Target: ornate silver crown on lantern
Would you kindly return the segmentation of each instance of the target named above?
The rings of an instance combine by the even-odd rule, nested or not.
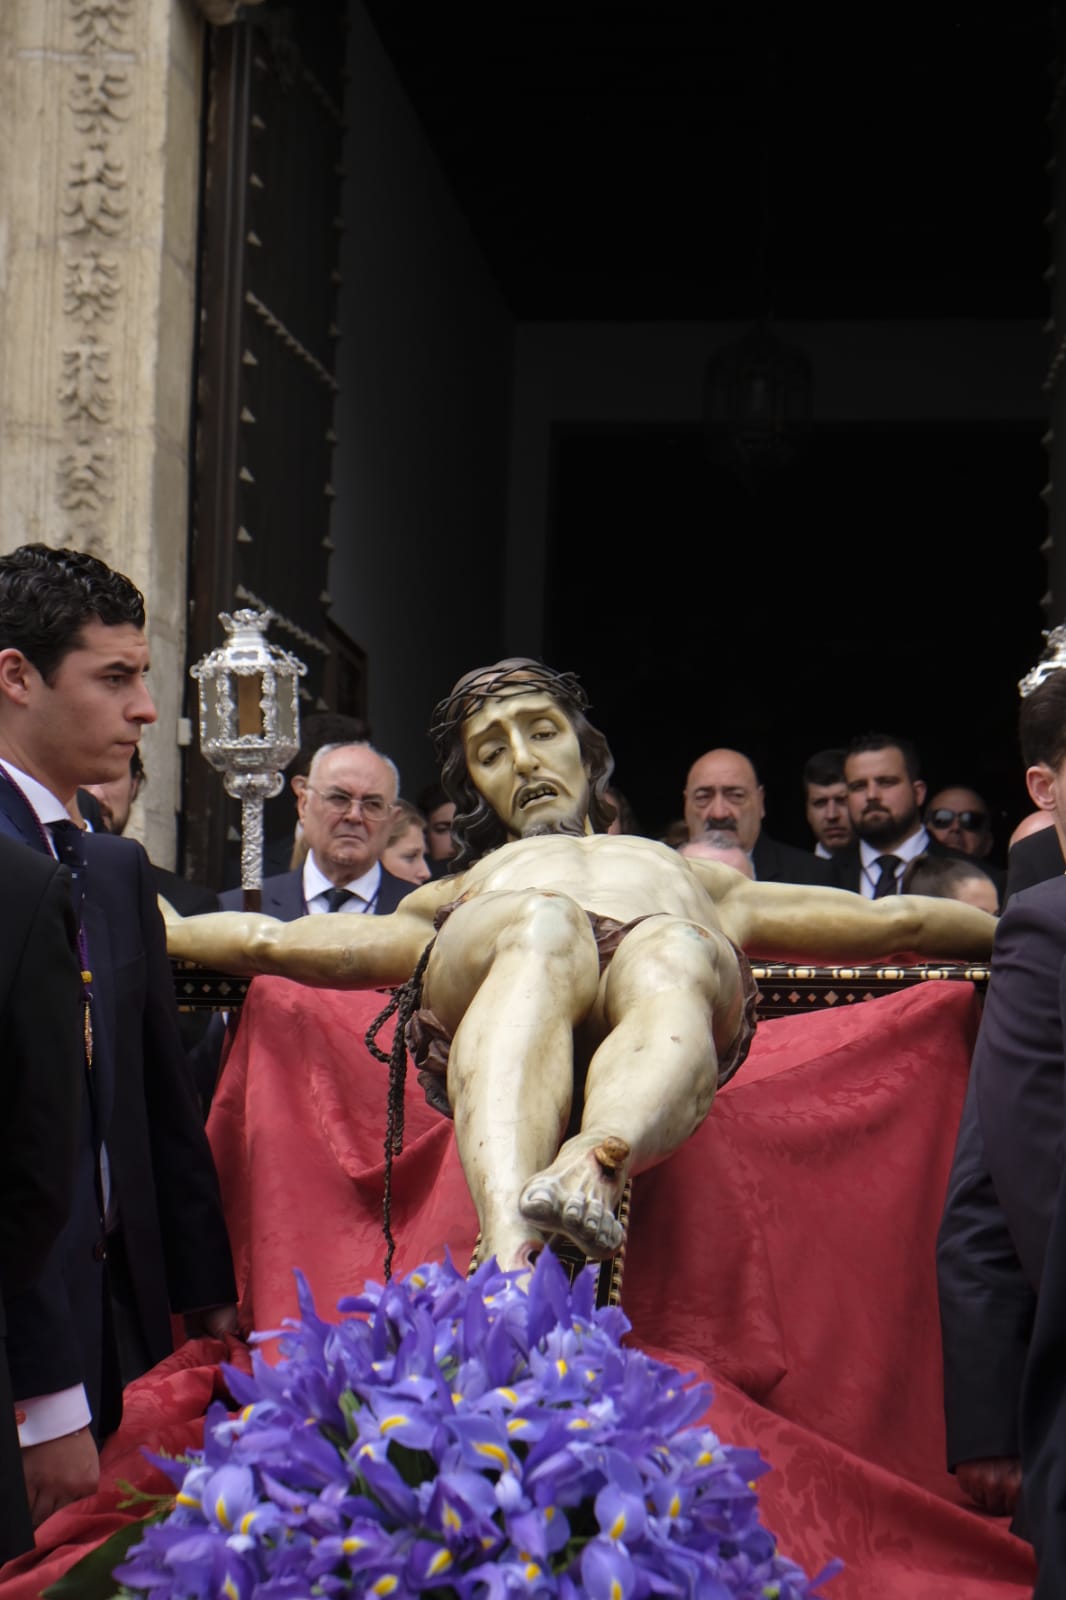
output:
[[[1061,624],[1050,630],[1044,630],[1045,648],[1039,661],[1018,683],[1020,695],[1024,698],[1040,685],[1051,673],[1066,667],[1066,624]]]
[[[228,639],[189,669],[199,688],[201,752],[211,765],[223,774],[225,792],[242,802],[241,835],[241,876],[247,908],[250,896],[257,897],[262,883],[263,835],[263,801],[278,795],[283,785],[283,770],[299,749],[298,679],[307,672],[306,666],[293,655],[266,640],[265,631],[274,613],[247,609],[219,615]]]

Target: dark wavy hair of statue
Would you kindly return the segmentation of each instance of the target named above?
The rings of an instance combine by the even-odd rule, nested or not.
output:
[[[471,781],[463,745],[462,725],[478,708],[503,690],[505,695],[540,691],[551,695],[566,713],[577,738],[590,788],[589,816],[594,832],[604,833],[615,817],[615,807],[606,792],[615,764],[605,737],[584,716],[588,702],[575,675],[557,672],[533,658],[513,657],[465,674],[435,710],[430,732],[440,760],[442,786],[457,808],[451,830],[458,846],[450,868],[458,872],[508,840],[507,829]]]

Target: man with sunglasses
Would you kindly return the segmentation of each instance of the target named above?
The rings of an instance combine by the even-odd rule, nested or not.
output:
[[[287,922],[309,914],[329,912],[388,914],[414,886],[391,875],[381,864],[398,795],[399,779],[394,763],[365,742],[324,745],[315,754],[308,773],[297,790],[298,817],[308,849],[301,868],[264,879],[261,892],[263,913]],[[219,896],[223,909],[240,910],[243,906],[243,890],[231,889]]]
[[[925,824],[931,835],[948,848],[984,861],[991,853],[993,840],[988,808],[978,793],[967,786],[950,786],[940,790],[930,799],[925,812]]]

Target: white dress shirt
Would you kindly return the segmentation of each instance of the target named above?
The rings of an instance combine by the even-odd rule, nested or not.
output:
[[[874,898],[875,887],[880,876],[880,868],[875,864],[881,855],[890,854],[900,858],[900,864],[896,870],[897,884],[907,864],[929,847],[930,835],[922,825],[917,831],[904,841],[891,847],[875,847],[863,839],[859,840],[861,865],[860,892],[868,898]]]

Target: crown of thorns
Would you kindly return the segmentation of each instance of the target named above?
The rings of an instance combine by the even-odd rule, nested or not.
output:
[[[559,672],[541,663],[524,661],[513,665],[491,667],[472,675],[436,706],[428,733],[440,759],[449,738],[469,717],[489,700],[545,691],[582,713],[589,708],[589,702],[579,679],[572,672]]]

